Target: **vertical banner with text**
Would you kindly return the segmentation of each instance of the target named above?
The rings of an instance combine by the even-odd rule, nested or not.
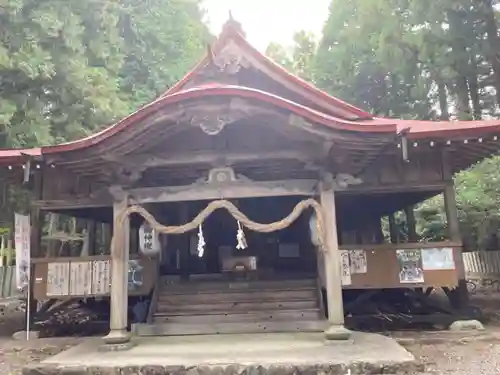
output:
[[[15,213],[15,249],[16,271],[16,278],[17,288],[20,290],[24,290],[29,286],[30,272],[30,234],[31,230],[30,223],[30,216]]]

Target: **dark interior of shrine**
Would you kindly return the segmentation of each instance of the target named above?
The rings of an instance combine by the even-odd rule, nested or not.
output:
[[[238,260],[254,258],[259,275],[277,276],[286,274],[316,275],[317,265],[315,249],[311,242],[309,226],[311,211],[307,211],[287,228],[269,233],[254,232],[242,226],[247,247],[243,249],[237,249],[238,222],[226,211],[221,209],[212,213],[200,227],[205,243],[203,254],[199,254],[199,228],[186,234],[169,236],[162,249],[162,274],[211,274],[224,272]],[[251,220],[260,223],[270,223],[281,220],[290,214],[302,197],[290,197],[272,198],[263,198],[241,199],[232,202]],[[160,204],[154,209],[164,220],[158,219],[171,225],[180,224],[191,220],[210,203],[205,201],[198,201],[170,204]],[[176,220],[165,220],[168,216]]]

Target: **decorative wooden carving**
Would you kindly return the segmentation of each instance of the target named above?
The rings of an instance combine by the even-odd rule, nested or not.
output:
[[[363,181],[359,178],[357,178],[349,174],[341,173],[340,173],[335,176],[334,183],[337,188],[341,188],[344,189],[348,187],[350,185],[359,185],[363,183]]]
[[[207,177],[202,177],[196,180],[192,186],[202,186],[207,184],[212,185],[217,185],[224,184],[241,182],[246,183],[253,181],[245,176],[241,174],[236,175],[232,167],[223,167],[221,168],[214,168],[210,170]]]
[[[228,108],[224,113],[217,112],[195,111],[195,113],[190,119],[190,123],[195,126],[199,126],[203,132],[209,135],[216,135],[220,133],[227,125],[237,121],[241,119],[247,115],[242,111],[237,110]]]
[[[198,116],[193,116],[191,120],[191,124],[195,125],[200,127],[203,132],[209,135],[216,135],[220,133],[228,123],[232,122],[231,116],[226,116],[213,113],[202,117]]]
[[[246,59],[244,57],[241,50],[238,46],[233,43],[229,43],[223,50],[214,57],[214,62],[216,66],[218,66],[221,71],[231,75],[238,73],[241,67],[246,67],[250,66],[250,62]]]

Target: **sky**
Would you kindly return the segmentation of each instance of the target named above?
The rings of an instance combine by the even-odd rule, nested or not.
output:
[[[292,37],[295,31],[304,30],[313,32],[319,35],[327,18],[330,0],[204,0],[204,7],[207,12],[207,20],[213,34],[218,35],[224,22],[228,19],[230,10],[234,18],[241,23],[248,40],[259,50],[264,51],[270,42],[276,42],[286,46],[292,44]]]

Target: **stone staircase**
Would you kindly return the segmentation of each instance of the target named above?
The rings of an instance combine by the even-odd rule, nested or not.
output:
[[[325,330],[326,324],[322,316],[315,279],[256,281],[195,280],[184,283],[171,283],[162,278],[156,294],[156,303],[153,302],[150,322],[146,324],[134,324],[133,331],[141,336],[218,334],[278,332],[313,332]]]

